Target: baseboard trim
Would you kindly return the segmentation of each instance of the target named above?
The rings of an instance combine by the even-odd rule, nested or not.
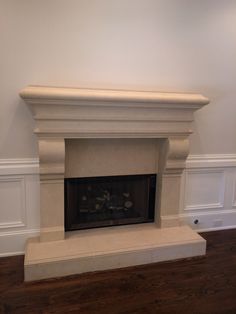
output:
[[[207,211],[207,212],[196,211],[193,213],[182,213],[180,214],[180,218],[181,224],[186,224],[196,231],[199,232],[211,231],[220,230],[236,228],[236,211],[235,209],[231,209],[227,210],[226,209],[222,209],[222,210]],[[193,222],[195,222],[198,221],[197,225]]]
[[[39,235],[39,229],[28,229],[30,230],[26,230],[7,232],[1,232],[0,235],[0,257],[19,255],[20,255],[24,254],[25,250],[25,244],[27,239],[31,237],[34,237]]]
[[[16,252],[18,251],[14,252],[12,252],[0,253],[0,258],[6,257],[17,256],[21,255],[25,255],[25,252],[23,251]]]
[[[197,232],[204,232],[236,228],[236,209],[223,210],[201,212],[200,210],[193,213],[182,213],[178,215],[162,216],[161,218],[165,226],[176,224],[177,219],[180,225],[188,225]],[[197,224],[193,223],[197,220],[198,222]]]
[[[221,231],[233,229],[236,229],[236,225],[231,225],[233,226],[216,227],[204,229],[197,230],[196,232],[200,233],[205,232]]]

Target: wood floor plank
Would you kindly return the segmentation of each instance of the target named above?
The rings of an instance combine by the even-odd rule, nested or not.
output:
[[[198,314],[236,314],[236,229],[222,231],[203,233],[202,235],[207,241],[207,255],[203,257],[134,267],[124,269],[100,272],[47,280],[31,283],[23,283],[23,256],[0,258],[0,313],[26,314],[31,313],[90,313],[114,314],[127,313],[141,313]]]

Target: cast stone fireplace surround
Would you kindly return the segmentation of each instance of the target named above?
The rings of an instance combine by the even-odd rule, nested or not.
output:
[[[199,94],[181,93],[167,93],[140,91],[109,90],[30,86],[21,91],[20,95],[31,109],[36,125],[34,132],[38,139],[40,167],[40,237],[31,239],[27,242],[25,257],[25,280],[29,281],[93,271],[130,266],[201,255],[205,255],[206,243],[191,227],[181,225],[179,218],[181,191],[181,177],[189,151],[189,138],[194,112],[208,103],[208,99]],[[155,222],[128,226],[119,226],[70,232],[64,232],[64,178],[83,174],[100,175],[97,168],[117,174],[127,174],[131,171],[138,173],[155,171],[158,175],[155,211]],[[98,148],[101,142],[111,161],[106,161]],[[119,151],[123,156],[131,154],[131,160],[120,158]],[[124,149],[129,149],[129,154],[124,154]],[[86,149],[82,149],[85,144]]]

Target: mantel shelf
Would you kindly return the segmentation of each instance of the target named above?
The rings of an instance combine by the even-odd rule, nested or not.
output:
[[[93,89],[71,88],[60,87],[28,86],[21,91],[20,94],[21,97],[28,102],[33,101],[43,102],[48,101],[54,102],[58,101],[62,102],[73,101],[87,101],[110,102],[141,103],[174,104],[185,104],[201,106],[205,105],[210,102],[207,98],[199,94],[187,93],[162,92],[148,91],[115,90]]]

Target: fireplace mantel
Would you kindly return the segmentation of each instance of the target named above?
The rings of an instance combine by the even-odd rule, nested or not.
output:
[[[40,168],[40,200],[41,226],[40,239],[29,242],[26,249],[25,268],[25,280],[31,280],[52,277],[58,275],[77,273],[87,271],[133,265],[161,260],[205,254],[205,241],[186,226],[181,226],[179,218],[181,193],[181,177],[189,151],[189,136],[192,132],[191,123],[194,118],[194,112],[210,102],[207,98],[199,94],[183,93],[164,93],[160,92],[88,89],[35,86],[29,86],[21,91],[20,95],[29,106],[35,121],[35,133],[38,137]],[[71,240],[65,237],[64,226],[64,188],[65,166],[65,141],[73,139],[154,139],[158,141],[158,182],[155,218],[155,224],[149,226],[126,227],[123,232],[128,232],[149,234],[156,239],[160,236],[162,240],[157,240],[156,244],[146,237],[142,245],[148,250],[154,250],[150,258],[141,258],[142,262],[136,262],[138,247],[136,243],[130,244],[131,248],[127,255],[122,248],[125,243],[118,245],[119,254],[114,256],[117,247],[111,247],[104,256],[104,267],[100,263],[89,268],[83,264],[84,256],[89,262],[94,255],[92,251],[86,253],[81,260],[81,252],[73,241],[77,242],[81,245],[81,237],[87,239],[93,238],[93,234],[100,234],[101,239],[109,240],[112,232],[114,239],[123,230],[116,227],[112,230],[79,232],[76,239],[72,239],[74,247],[72,256],[62,247],[66,248]],[[165,257],[159,255],[156,259],[152,258],[165,245],[170,249],[171,245],[163,240],[173,233],[177,234],[174,240],[174,251]],[[50,258],[51,267],[48,267],[47,250],[51,246],[57,248],[55,255]],[[186,244],[186,251],[176,255],[178,244],[182,251]],[[109,252],[112,252],[113,262],[109,264]],[[83,266],[74,264],[75,261],[81,262]],[[58,266],[58,260],[63,261],[61,266]],[[57,271],[52,271],[57,264]],[[142,247],[140,255],[144,254]],[[122,251],[123,259],[119,257]]]
[[[140,91],[108,90],[90,89],[68,88],[33,86],[29,86],[21,91],[20,95],[31,108],[36,124],[35,133],[40,137],[50,136],[51,137],[59,137],[63,136],[68,138],[101,137],[154,137],[161,138],[171,136],[187,136],[192,132],[190,123],[193,121],[193,112],[199,109],[210,101],[203,96],[198,94],[184,93],[167,93]]]

